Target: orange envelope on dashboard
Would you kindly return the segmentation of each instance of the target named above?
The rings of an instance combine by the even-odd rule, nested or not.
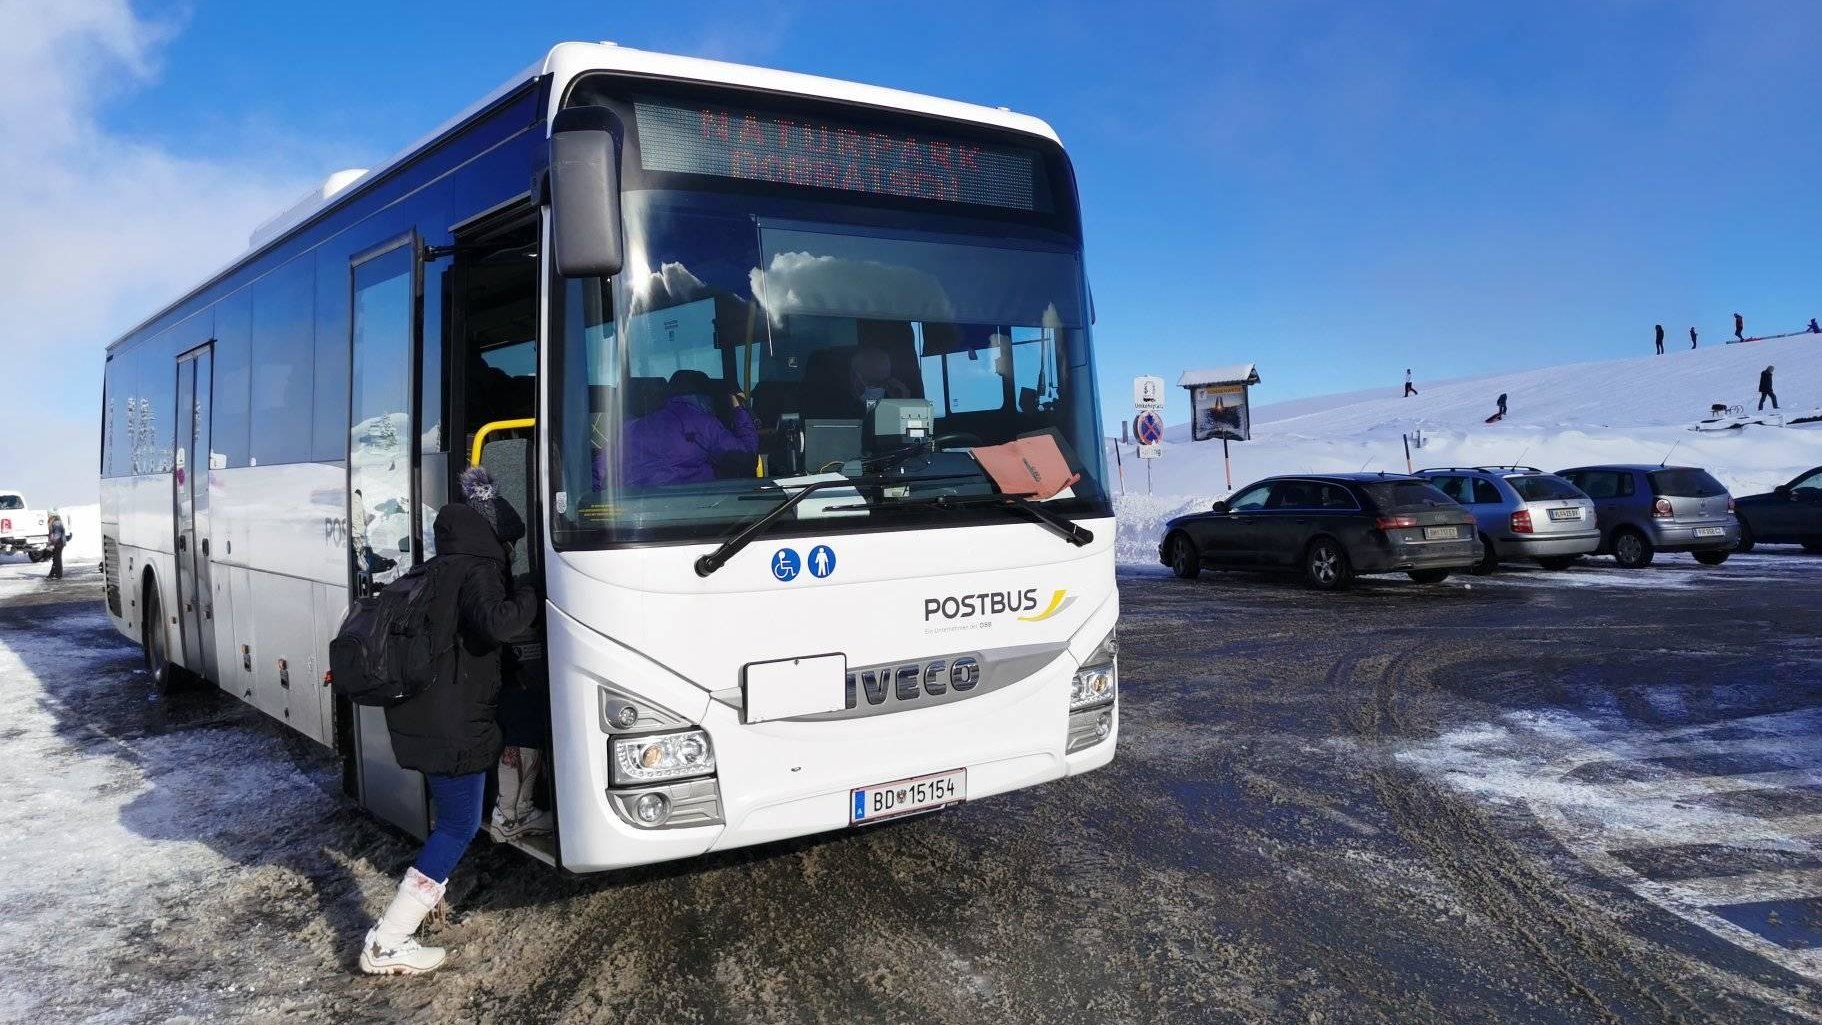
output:
[[[1071,471],[1066,458],[1053,435],[1044,432],[1000,445],[972,448],[972,454],[981,467],[1002,493],[1009,495],[1028,496],[1040,501],[1050,499],[1080,479],[1080,475]]]

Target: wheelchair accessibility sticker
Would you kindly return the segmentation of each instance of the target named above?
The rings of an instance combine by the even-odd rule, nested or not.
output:
[[[778,550],[772,558],[771,563],[771,570],[776,579],[782,582],[790,582],[798,577],[801,567],[800,558],[794,549],[784,548]]]

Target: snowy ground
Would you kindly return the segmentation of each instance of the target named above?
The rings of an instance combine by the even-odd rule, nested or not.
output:
[[[1785,427],[1754,425],[1727,431],[1691,431],[1713,403],[1754,407],[1759,370],[1775,364],[1778,394],[1787,416],[1822,413],[1822,335],[1798,335],[1790,338],[1434,383],[1418,380],[1419,396],[1401,398],[1401,372],[1394,371],[1385,388],[1260,406],[1254,412],[1253,441],[1230,444],[1234,487],[1280,472],[1405,471],[1404,437],[1421,435],[1422,445],[1410,452],[1413,466],[1520,464],[1553,470],[1599,462],[1678,462],[1709,468],[1736,496],[1763,492],[1822,462],[1822,423]],[[1220,442],[1190,442],[1186,424],[1167,429],[1164,455],[1148,471],[1128,445],[1122,450],[1123,494],[1116,501],[1119,556],[1126,563],[1153,562],[1163,522],[1184,512],[1201,510],[1227,493]],[[1510,414],[1499,424],[1484,423],[1500,393],[1508,394]],[[1183,391],[1173,389],[1171,419],[1188,417]]]

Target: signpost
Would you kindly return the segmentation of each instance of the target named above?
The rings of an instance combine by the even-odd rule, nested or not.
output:
[[[1161,457],[1164,428],[1163,411],[1166,398],[1165,383],[1162,378],[1154,376],[1139,376],[1133,380],[1133,391],[1136,414],[1132,424],[1132,434],[1137,456],[1146,462],[1147,494],[1151,493],[1151,460]]]
[[[1231,458],[1228,446],[1230,441],[1250,440],[1250,413],[1248,388],[1260,381],[1254,364],[1248,363],[1210,369],[1186,371],[1180,377],[1178,385],[1190,390],[1191,410],[1191,440],[1198,441],[1218,438],[1222,440],[1228,490],[1232,490]]]

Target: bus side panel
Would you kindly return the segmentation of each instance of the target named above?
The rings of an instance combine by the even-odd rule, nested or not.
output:
[[[254,609],[254,632],[258,642],[253,649],[254,685],[258,707],[270,715],[319,742],[330,743],[323,733],[319,706],[314,686],[306,676],[314,659],[315,630],[312,613],[314,583],[307,580],[254,570],[250,575]]]
[[[313,737],[334,748],[334,700],[331,688],[323,682],[328,668],[328,645],[338,630],[348,603],[347,588],[333,585],[317,584],[313,586],[313,612],[314,634],[308,682],[315,696],[314,716],[319,726]],[[299,684],[294,673],[293,689],[299,688]]]
[[[215,562],[327,584],[344,584],[347,572],[340,526],[345,517],[345,474],[340,464],[311,462],[245,467],[215,472],[221,487],[211,492],[214,535],[220,545]]]
[[[229,659],[221,663],[223,670],[222,688],[238,698],[258,706],[255,696],[255,675],[248,657],[242,649],[257,650],[253,616],[254,600],[249,571],[241,565],[223,568],[222,573],[229,581],[231,595],[233,647]]]
[[[220,559],[211,556],[211,576],[214,635],[216,646],[216,685],[225,692],[239,699],[245,689],[242,682],[244,671],[241,667],[237,623],[235,613],[237,589],[231,585],[231,577],[235,570],[223,564]],[[212,547],[212,552],[220,552],[220,548]]]

